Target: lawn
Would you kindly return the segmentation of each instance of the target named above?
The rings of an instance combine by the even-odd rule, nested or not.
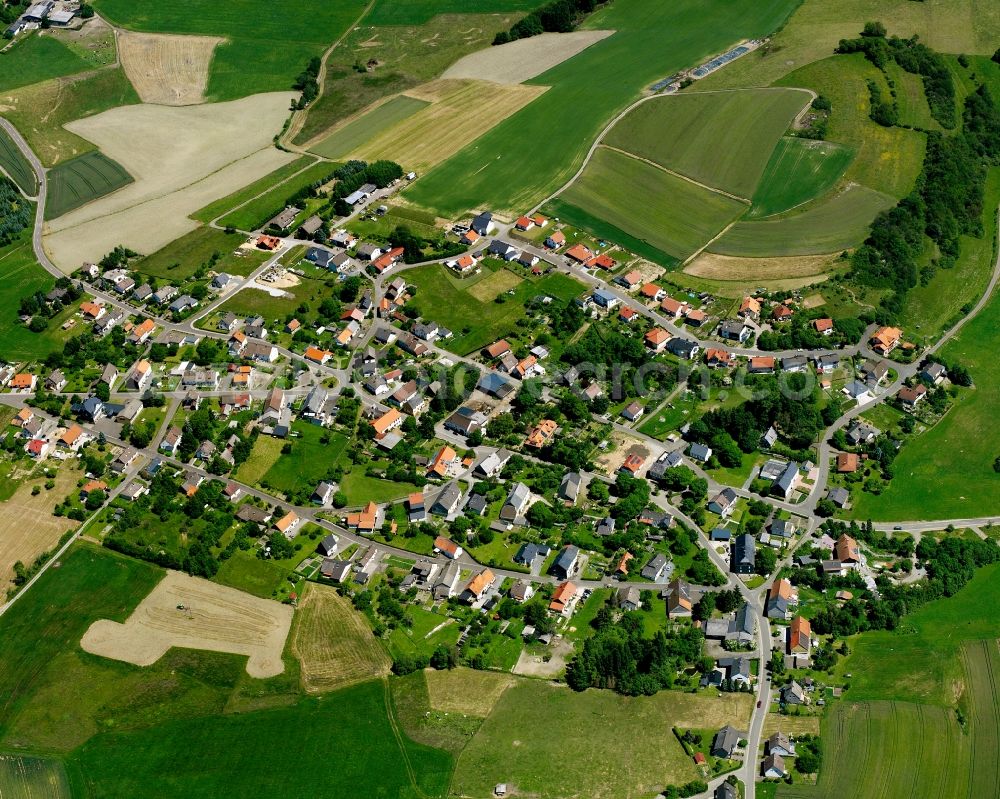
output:
[[[37,189],[37,182],[34,170],[23,154],[5,130],[0,129],[0,167],[27,196],[35,196]]]
[[[410,628],[398,627],[391,631],[385,643],[390,655],[394,657],[405,655],[424,655],[429,657],[439,645],[454,646],[461,633],[461,625],[453,621],[449,621],[447,616],[429,611],[415,606],[409,606],[408,613],[414,622]],[[446,621],[450,623],[436,629]]]
[[[250,456],[237,470],[235,477],[242,482],[249,484],[258,484],[271,467],[276,463],[279,458],[283,444],[283,440],[262,434],[255,440]]]
[[[225,301],[217,310],[221,314],[232,312],[239,316],[261,315],[272,328],[276,321],[283,322],[288,315],[293,313],[304,303],[313,308],[317,306],[332,293],[322,281],[302,276],[298,285],[283,288],[284,295],[275,297],[266,290],[250,287],[242,289]]]
[[[259,597],[270,598],[277,596],[278,589],[283,585],[289,573],[286,568],[272,561],[257,558],[255,550],[244,551],[239,550],[223,562],[214,578],[215,582],[236,588]]]
[[[747,198],[752,196],[777,142],[796,116],[811,99],[807,93],[798,90],[749,89],[730,93],[695,93],[659,97],[638,106],[616,124],[602,142],[608,145],[635,154],[707,185]]]
[[[727,0],[683,0],[666,6],[657,0],[615,0],[587,18],[582,27],[617,32],[528,83],[552,87],[546,93],[432,170],[406,192],[407,199],[449,217],[483,206],[499,211],[522,211],[558,189],[576,172],[590,146],[612,118],[630,104],[651,83],[723,50],[738,39],[769,34],[783,22],[795,7],[795,0],[766,0],[756,3],[734,3]]]
[[[196,229],[136,262],[133,268],[142,274],[176,283],[189,279],[218,252],[220,258],[212,268],[216,271],[245,276],[250,274],[271,255],[267,252],[256,250],[250,251],[237,249],[245,242],[245,237],[240,234],[227,234],[223,231],[205,226]]]
[[[191,219],[207,224],[234,208],[275,187],[311,164],[315,163],[315,159],[305,156],[301,156],[295,160],[282,166],[245,187],[227,196],[217,200],[189,215]]]
[[[613,150],[599,148],[578,180],[560,195],[561,199],[619,228],[677,259],[684,259],[706,244],[726,226],[747,209],[747,205],[724,195],[703,188],[652,165]]]
[[[133,182],[132,176],[119,164],[97,151],[92,151],[60,163],[48,172],[48,194],[45,210],[45,220],[54,219]]]
[[[386,480],[366,475],[363,467],[359,467],[343,476],[340,487],[347,497],[347,505],[352,506],[359,506],[371,501],[378,503],[383,503],[402,498],[419,488],[409,483]]]
[[[452,330],[455,335],[443,343],[446,348],[461,355],[476,351],[511,331],[525,315],[524,304],[539,295],[550,295],[557,301],[566,302],[580,294],[584,287],[576,281],[562,274],[554,273],[535,281],[521,280],[513,290],[513,296],[503,295],[504,303],[478,301],[472,291],[480,282],[461,281],[452,276],[447,268],[440,264],[407,271],[407,282],[417,287],[418,292],[410,304],[419,309],[424,316]],[[483,281],[492,278],[484,272]]]
[[[290,496],[305,489],[312,490],[318,482],[328,477],[333,466],[348,444],[348,438],[342,434],[330,431],[320,426],[298,421],[292,427],[293,437],[282,443],[291,445],[291,453],[280,455],[259,481],[264,485]],[[322,443],[321,438],[329,436],[329,443]]]
[[[894,205],[895,201],[890,196],[860,185],[853,185],[834,195],[825,197],[799,211],[778,217],[738,222],[707,248],[710,252],[732,256],[760,257],[802,255],[834,253],[857,245],[865,239],[871,222],[877,213]]]
[[[5,95],[4,104],[8,107],[3,113],[20,131],[43,164],[48,167],[97,149],[93,143],[67,130],[63,124],[119,106],[139,103],[138,96],[121,68],[104,68],[76,77],[72,81],[52,80],[18,89]]]
[[[544,799],[583,795],[591,799],[644,797],[654,795],[667,783],[679,784],[698,777],[695,768],[674,737],[670,727],[721,726],[727,722],[739,726],[746,723],[752,699],[734,693],[718,698],[664,691],[651,697],[631,698],[593,689],[579,695],[569,689],[534,680],[524,680],[507,689],[460,756],[451,788],[455,795],[487,797],[498,782],[515,783],[519,793]],[[608,746],[608,733],[628,745]]]
[[[263,226],[286,206],[286,201],[301,190],[318,181],[327,179],[335,169],[335,165],[327,162],[316,163],[220,219],[219,224],[243,230],[253,230]],[[240,193],[249,196],[254,196],[246,191]]]
[[[365,0],[345,0],[337,3],[309,2],[304,4],[290,0],[277,0],[269,5],[267,14],[260,14],[259,4],[253,0],[232,0],[222,5],[206,0],[165,0],[155,3],[136,3],[131,0],[99,0],[96,4],[99,12],[115,24],[133,30],[158,33],[197,34],[226,37],[227,41],[216,49],[211,64],[206,95],[212,101],[230,100],[261,92],[288,91],[311,57],[320,55],[356,21],[365,7]]]
[[[68,764],[74,789],[92,797],[150,796],[195,798],[229,796],[283,797],[293,795],[436,797],[445,794],[452,765],[451,757],[444,752],[414,743],[403,736],[396,725],[387,689],[382,681],[372,681],[334,693],[323,699],[302,699],[292,707],[168,722],[147,730],[103,733],[72,754]],[[333,768],[330,753],[352,751],[351,757],[337,757]],[[276,745],[296,730],[294,745]]]
[[[388,128],[412,115],[425,106],[430,105],[427,101],[399,95],[356,118],[334,132],[311,148],[312,152],[328,158],[342,158],[355,150],[384,129]]]
[[[0,56],[5,69],[0,70],[0,92],[62,76],[78,73],[88,69],[90,65],[82,58],[52,36],[35,33],[27,35]]]
[[[787,211],[822,195],[834,186],[853,157],[853,151],[844,145],[795,137],[783,137],[777,144],[765,169],[752,199],[753,203],[748,218],[763,217]]]

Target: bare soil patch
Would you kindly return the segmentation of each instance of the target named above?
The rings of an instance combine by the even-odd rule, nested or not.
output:
[[[104,154],[123,165],[136,182],[48,223],[45,244],[51,258],[67,272],[79,267],[84,260],[96,261],[120,243],[142,253],[151,253],[198,226],[187,216],[221,196],[232,193],[296,158],[273,147],[272,139],[286,117],[291,93],[268,93],[224,103],[178,107],[145,104],[120,107],[67,124],[67,129],[97,145]]]
[[[445,71],[443,78],[469,78],[507,84],[517,84],[538,76],[581,52],[588,47],[615,32],[606,30],[566,32],[564,33],[546,33],[493,47],[489,47],[461,58]]]
[[[573,644],[565,639],[560,639],[553,642],[547,653],[549,660],[545,660],[543,656],[529,654],[527,650],[522,650],[517,663],[513,670],[513,674],[530,677],[553,678],[559,677],[564,671],[568,661],[574,651]]]
[[[93,623],[81,640],[81,648],[90,653],[143,666],[152,665],[172,647],[179,647],[224,652],[248,656],[247,672],[255,678],[267,678],[283,672],[282,653],[292,620],[293,611],[291,607],[181,573],[168,570],[167,575],[140,604],[124,624],[102,619]]]
[[[431,709],[449,713],[458,713],[486,718],[492,710],[503,693],[518,681],[513,676],[496,672],[478,671],[470,669],[460,668],[459,669],[439,671],[431,669],[426,670],[425,674]]]
[[[307,583],[298,611],[292,642],[292,651],[300,661],[303,684],[308,692],[328,691],[365,680],[382,677],[389,673],[391,661],[361,614],[355,611],[349,602],[330,587]]]
[[[374,136],[351,155],[368,160],[393,159],[411,169],[421,172],[444,160],[544,93],[547,86],[503,85],[482,81],[441,79],[407,91],[406,96],[432,103]]]
[[[821,293],[817,293],[805,297],[802,301],[803,308],[807,309],[811,309],[825,304],[825,300]]]
[[[22,484],[10,499],[0,504],[0,591],[5,591],[14,576],[13,566],[17,560],[28,566],[42,553],[53,548],[65,532],[75,527],[77,523],[64,517],[52,516],[53,507],[73,490],[80,473],[71,463],[65,463],[58,468],[55,479],[55,487],[50,490],[42,489],[38,495],[32,496],[32,486],[40,484],[35,480]]]
[[[616,431],[612,434],[608,450],[597,458],[597,467],[607,475],[614,475],[622,465],[627,457],[634,454],[639,455],[649,462],[651,453],[649,445],[634,437]]]
[[[141,33],[121,30],[118,37],[119,53],[122,66],[143,102],[175,106],[191,105],[203,102],[208,79],[208,69],[216,46],[225,40],[219,37]]]
[[[785,257],[747,258],[727,256],[703,252],[684,269],[685,274],[717,280],[744,281],[764,281],[825,275],[839,259],[839,254],[791,256]]]

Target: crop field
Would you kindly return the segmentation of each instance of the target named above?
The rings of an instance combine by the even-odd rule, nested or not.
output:
[[[21,151],[9,136],[5,130],[0,129],[0,170],[6,173],[27,196],[32,197],[37,193],[37,180],[33,169]]]
[[[898,199],[907,195],[912,189],[922,166],[925,134],[896,127],[886,129],[869,118],[870,98],[866,80],[871,79],[880,84],[886,96],[889,90],[882,73],[859,54],[831,56],[791,73],[781,80],[781,85],[810,88],[829,99],[833,103],[826,140],[848,146],[855,151],[855,156],[843,174],[845,184],[855,182]]]
[[[806,92],[777,89],[749,89],[742,91],[715,93],[696,93],[659,97],[639,105],[615,125],[603,141],[607,145],[635,154],[705,184],[749,199],[755,190],[776,143],[810,98]]]
[[[404,95],[398,95],[359,116],[334,130],[331,134],[310,148],[312,152],[325,157],[335,159],[342,158],[364,144],[380,132],[404,120],[429,104],[429,102]]]
[[[44,215],[47,220],[54,219],[133,182],[132,176],[119,164],[97,151],[93,151],[61,163],[51,170],[48,175],[49,191]]]
[[[187,105],[203,102],[208,73],[215,47],[226,40],[218,37],[202,36],[184,36],[143,33],[121,30],[118,36],[119,52],[122,66],[143,102],[171,105]]]
[[[0,755],[0,795],[7,799],[70,799],[70,792],[64,768],[58,760],[14,755]]]
[[[0,70],[0,92],[57,77],[75,74],[88,69],[90,65],[82,58],[51,36],[36,33],[29,35],[0,56],[3,66]]]
[[[612,118],[653,82],[714,53],[720,52],[739,38],[764,35],[774,30],[793,11],[795,0],[771,0],[750,4],[735,4],[719,0],[685,0],[665,6],[656,0],[621,0],[604,7],[584,21],[584,30],[613,30],[617,32],[556,67],[532,79],[533,84],[551,87],[546,93],[441,164],[406,191],[408,200],[450,217],[481,205],[499,211],[522,211],[558,189],[576,172],[591,144]]]
[[[814,786],[778,786],[777,799],[824,799],[848,795],[868,799],[906,799],[913,796],[944,797],[967,796],[969,744],[952,712],[943,708],[900,702],[847,702],[839,702],[829,711],[822,726],[824,757],[818,783]]]
[[[136,262],[134,268],[139,273],[168,281],[180,282],[189,278],[217,252],[221,256],[213,269],[246,277],[271,256],[264,251],[238,249],[246,241],[242,234],[228,234],[223,231],[205,226],[197,229]]]
[[[772,47],[759,49],[699,82],[699,86],[708,89],[770,84],[791,71],[830,55],[840,39],[856,37],[867,20],[877,19],[884,22],[890,35],[908,37],[917,34],[922,42],[941,52],[991,55],[1000,36],[1000,11],[991,0],[970,0],[966,3],[947,0],[916,4],[908,0],[840,0],[834,5],[818,0],[804,0],[774,39]]]
[[[707,252],[703,252],[685,267],[684,274],[718,281],[753,282],[766,282],[778,280],[821,276],[844,264],[839,259],[839,254],[813,255],[755,258],[726,256]]]
[[[22,483],[10,498],[0,504],[0,528],[4,533],[0,540],[0,592],[6,591],[13,576],[13,565],[17,560],[28,566],[41,554],[53,548],[66,531],[75,527],[77,523],[65,517],[57,517],[52,514],[54,507],[74,490],[80,472],[67,464],[57,470],[55,480],[55,487],[32,496],[32,487],[42,481],[33,481]]]
[[[476,351],[500,337],[513,328],[524,315],[524,303],[538,295],[548,295],[559,301],[565,302],[579,295],[584,286],[571,278],[560,274],[548,275],[537,281],[522,280],[514,289],[514,294],[502,303],[480,301],[476,299],[468,288],[450,275],[446,267],[437,264],[407,271],[407,281],[418,287],[418,292],[411,304],[431,319],[453,331],[454,337],[444,342],[446,348],[461,355]]]
[[[65,129],[64,124],[120,106],[138,103],[140,99],[121,68],[106,68],[70,78],[55,79],[24,87],[0,96],[0,103],[6,107],[3,113],[20,131],[43,164],[48,167],[97,149],[94,143]]]
[[[411,90],[410,94],[432,102],[393,125],[378,132],[353,149],[353,155],[366,160],[392,159],[410,169],[422,172],[444,160],[544,93],[545,87],[524,85],[504,85],[488,81],[442,80]],[[439,135],[446,129],[449,135]]]
[[[268,799],[292,795],[439,797],[446,793],[452,758],[444,752],[414,743],[403,736],[396,725],[387,690],[382,681],[373,681],[339,691],[321,699],[303,699],[291,707],[169,722],[150,729],[99,734],[70,757],[71,783],[94,798],[156,795],[165,799],[252,795]],[[293,731],[300,731],[293,745],[282,745]],[[335,756],[345,752],[363,753],[363,756]],[[162,779],[167,770],[171,779]]]
[[[967,642],[963,648],[962,653],[968,684],[968,695],[972,708],[970,724],[972,735],[972,758],[969,796],[987,796],[1000,785],[1000,678],[1000,650],[996,639]]]
[[[226,196],[218,199],[189,215],[191,219],[207,224],[239,205],[248,201],[285,181],[311,164],[315,163],[315,159],[308,156],[302,156],[297,159],[282,166],[245,187]]]
[[[327,162],[317,162],[228,214],[218,221],[220,225],[233,227],[243,230],[253,230],[261,226],[283,209],[288,198],[303,189],[318,181],[327,179],[335,169],[335,165]]]
[[[504,692],[496,705],[459,757],[451,789],[456,795],[487,796],[497,782],[510,782],[518,794],[542,798],[574,796],[627,798],[653,795],[667,783],[682,783],[697,777],[695,768],[671,732],[671,726],[714,727],[728,723],[745,724],[752,703],[750,697],[731,694],[719,699],[665,691],[651,697],[627,698],[608,691],[591,690],[581,694],[539,681],[521,680]],[[628,746],[606,746],[609,729]]]
[[[833,188],[853,157],[853,151],[844,145],[795,137],[782,137],[774,149],[752,198],[753,205],[747,218],[765,217],[787,211],[822,195]]]
[[[82,648],[90,653],[143,666],[154,664],[173,646],[229,653],[248,656],[246,670],[252,677],[267,678],[283,672],[282,652],[292,621],[292,607],[268,600],[252,597],[245,593],[179,572],[169,571],[167,575],[139,605],[124,623],[100,618],[90,626],[81,641]]]
[[[683,260],[707,243],[747,208],[744,203],[694,184],[652,165],[616,151],[601,147],[597,150],[580,178],[560,195],[561,199],[625,231],[674,258]]]
[[[870,223],[876,214],[895,204],[891,197],[859,185],[852,185],[840,193],[785,216],[738,222],[707,248],[710,252],[733,256],[759,257],[805,255],[832,253],[857,245],[866,237]]]
[[[350,684],[388,675],[391,663],[383,647],[374,636],[364,616],[353,608],[349,600],[344,598],[332,587],[307,583],[297,611],[291,645],[292,651],[301,663],[302,682],[307,692],[316,693],[333,690]]]
[[[217,48],[210,67],[206,95],[212,101],[228,100],[263,92],[287,90],[312,56],[318,56],[358,18],[365,6],[364,0],[347,0],[337,3],[310,2],[304,5],[287,0],[277,0],[269,6],[269,14],[261,16],[255,0],[234,0],[221,5],[204,0],[164,0],[158,3],[137,5],[129,0],[98,0],[97,7],[100,13],[115,24],[131,30],[153,33],[192,34],[223,37],[228,41]]]

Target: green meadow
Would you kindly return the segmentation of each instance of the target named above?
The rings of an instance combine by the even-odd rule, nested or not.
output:
[[[37,180],[33,169],[23,154],[5,130],[0,129],[0,170],[4,171],[27,196],[32,197],[37,193]]]
[[[740,38],[765,35],[779,26],[795,7],[795,0],[764,0],[754,3],[734,3],[727,0],[684,0],[666,5],[656,0],[616,0],[588,18],[583,27],[617,32],[529,82],[552,87],[543,95],[417,181],[407,192],[407,199],[450,217],[483,205],[499,211],[524,210],[560,187],[576,172],[588,148],[610,120],[653,82],[722,50]]]
[[[5,91],[49,79],[79,73],[90,68],[88,62],[51,36],[43,35],[37,32],[25,35],[8,50],[0,55],[0,91]]]
[[[207,224],[239,205],[252,199],[270,190],[302,170],[316,160],[308,156],[301,156],[253,182],[247,186],[227,196],[214,201],[188,216],[192,219]]]
[[[783,137],[779,141],[766,166],[752,198],[753,205],[748,215],[750,219],[778,214],[792,209],[822,195],[834,186],[849,163],[853,155],[851,148],[833,143],[794,137]]]
[[[239,250],[240,255],[235,254],[246,237],[237,233],[228,234],[221,230],[204,226],[196,229],[136,262],[134,267],[137,272],[167,281],[179,282],[191,277],[217,253],[220,257],[213,269],[239,275],[248,275],[269,257],[268,252],[257,250]]]
[[[706,185],[749,199],[758,183],[778,140],[810,99],[806,92],[786,89],[749,89],[724,93],[694,93],[659,97],[639,105],[613,127],[602,143],[652,161]]]

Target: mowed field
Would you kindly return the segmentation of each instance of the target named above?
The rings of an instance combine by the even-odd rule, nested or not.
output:
[[[836,703],[828,712],[822,726],[824,756],[818,783],[814,786],[796,785],[791,786],[779,785],[777,799],[831,799],[847,796],[863,799],[906,799],[917,796],[933,799],[957,799],[968,795],[970,744],[951,710],[903,702],[844,702]]]
[[[225,39],[207,36],[184,36],[144,33],[121,30],[117,38],[122,66],[143,102],[170,105],[188,105],[202,102],[207,84],[209,68],[215,48]]]
[[[395,160],[406,168],[422,172],[446,159],[546,92],[544,87],[525,85],[503,85],[489,81],[441,80],[409,91],[411,96],[430,103],[395,124],[380,130],[353,149],[352,156],[370,161],[385,159]]]
[[[27,35],[1,56],[3,67],[0,71],[0,91],[12,89],[57,77],[79,73],[89,68],[89,63],[50,35],[35,33]]]
[[[614,150],[601,147],[594,154],[583,173],[569,188],[560,195],[561,199],[625,231],[674,258],[683,260],[703,246],[747,209],[747,205],[730,197],[704,188],[655,166]]]
[[[756,3],[732,3],[725,0],[683,0],[666,6],[657,0],[617,0],[592,15],[582,24],[585,30],[615,30],[615,34],[594,44],[579,54],[531,80],[532,84],[551,87],[545,94],[436,167],[408,190],[405,198],[449,218],[482,205],[498,211],[522,211],[558,189],[576,172],[590,146],[614,115],[624,109],[651,83],[724,48],[741,38],[763,35],[773,31],[795,7],[795,0],[766,0]]]
[[[506,690],[459,757],[452,785],[453,794],[486,798],[498,782],[508,782],[516,794],[548,799],[573,796],[622,799],[651,796],[668,783],[679,784],[698,777],[695,768],[673,735],[671,727],[718,727],[728,723],[738,726],[746,723],[752,702],[751,697],[732,693],[720,699],[665,691],[651,697],[628,698],[606,691],[590,690],[581,694],[540,681],[521,680]],[[615,739],[628,745],[609,745],[608,736],[612,732]]]
[[[227,40],[216,49],[210,65],[206,95],[212,101],[230,100],[257,93],[289,90],[294,79],[305,67],[311,57],[319,55],[357,19],[366,5],[363,0],[345,0],[335,3],[325,3],[314,0],[305,3],[277,0],[268,6],[268,15],[259,14],[259,4],[251,0],[231,0],[222,4],[201,0],[162,0],[156,3],[137,4],[128,0],[97,0],[97,10],[115,24],[130,30],[154,33],[191,34],[220,37]]]
[[[32,197],[37,193],[37,180],[33,169],[21,151],[10,137],[5,130],[0,129],[0,170],[6,173],[27,196]]]
[[[524,303],[539,295],[548,295],[563,303],[579,295],[584,290],[582,284],[562,274],[550,274],[536,281],[522,280],[514,287],[514,295],[506,298],[505,303],[478,300],[472,292],[478,281],[467,279],[463,281],[451,275],[446,267],[436,264],[407,271],[406,281],[418,287],[418,291],[410,305],[419,308],[422,315],[452,330],[455,336],[443,343],[446,348],[461,355],[476,351],[499,338],[515,327],[524,314]],[[482,281],[494,279],[484,270]],[[345,481],[344,490],[350,494]]]
[[[853,151],[848,147],[834,143],[794,137],[784,137],[779,140],[766,166],[752,198],[752,207],[747,218],[765,217],[787,211],[822,195],[833,187],[853,157]]]
[[[777,142],[796,116],[810,101],[809,93],[798,90],[774,89],[750,89],[743,91],[681,94],[677,96],[656,97],[638,106],[616,124],[603,140],[605,144],[640,156],[707,185],[749,199],[755,190]]]
[[[0,754],[0,795],[6,799],[70,799],[71,795],[64,768],[58,760]]]
[[[317,161],[288,179],[236,209],[219,220],[220,225],[233,227],[243,230],[253,230],[263,225],[285,207],[287,198],[318,181],[324,180],[330,176],[336,165],[328,162]]]
[[[48,175],[49,192],[45,209],[45,219],[50,220],[55,219],[90,202],[113,192],[133,182],[132,176],[119,164],[98,151],[93,151],[61,163],[51,170]]]
[[[855,183],[839,193],[824,198],[787,215],[758,220],[740,221],[722,235],[719,239],[708,246],[710,252],[726,255],[754,257],[808,255],[832,253],[854,246],[864,240],[871,222],[877,213],[894,205],[894,198]]]
[[[292,651],[300,661],[303,686],[308,692],[316,693],[333,690],[350,684],[388,675],[391,662],[383,647],[375,638],[364,616],[355,610],[348,599],[342,598],[334,588],[310,583],[306,585],[296,615],[291,644]]]
[[[406,95],[398,95],[337,127],[331,134],[310,148],[312,152],[325,157],[335,159],[342,158],[382,131],[400,122],[428,105],[429,101],[422,100]]]

